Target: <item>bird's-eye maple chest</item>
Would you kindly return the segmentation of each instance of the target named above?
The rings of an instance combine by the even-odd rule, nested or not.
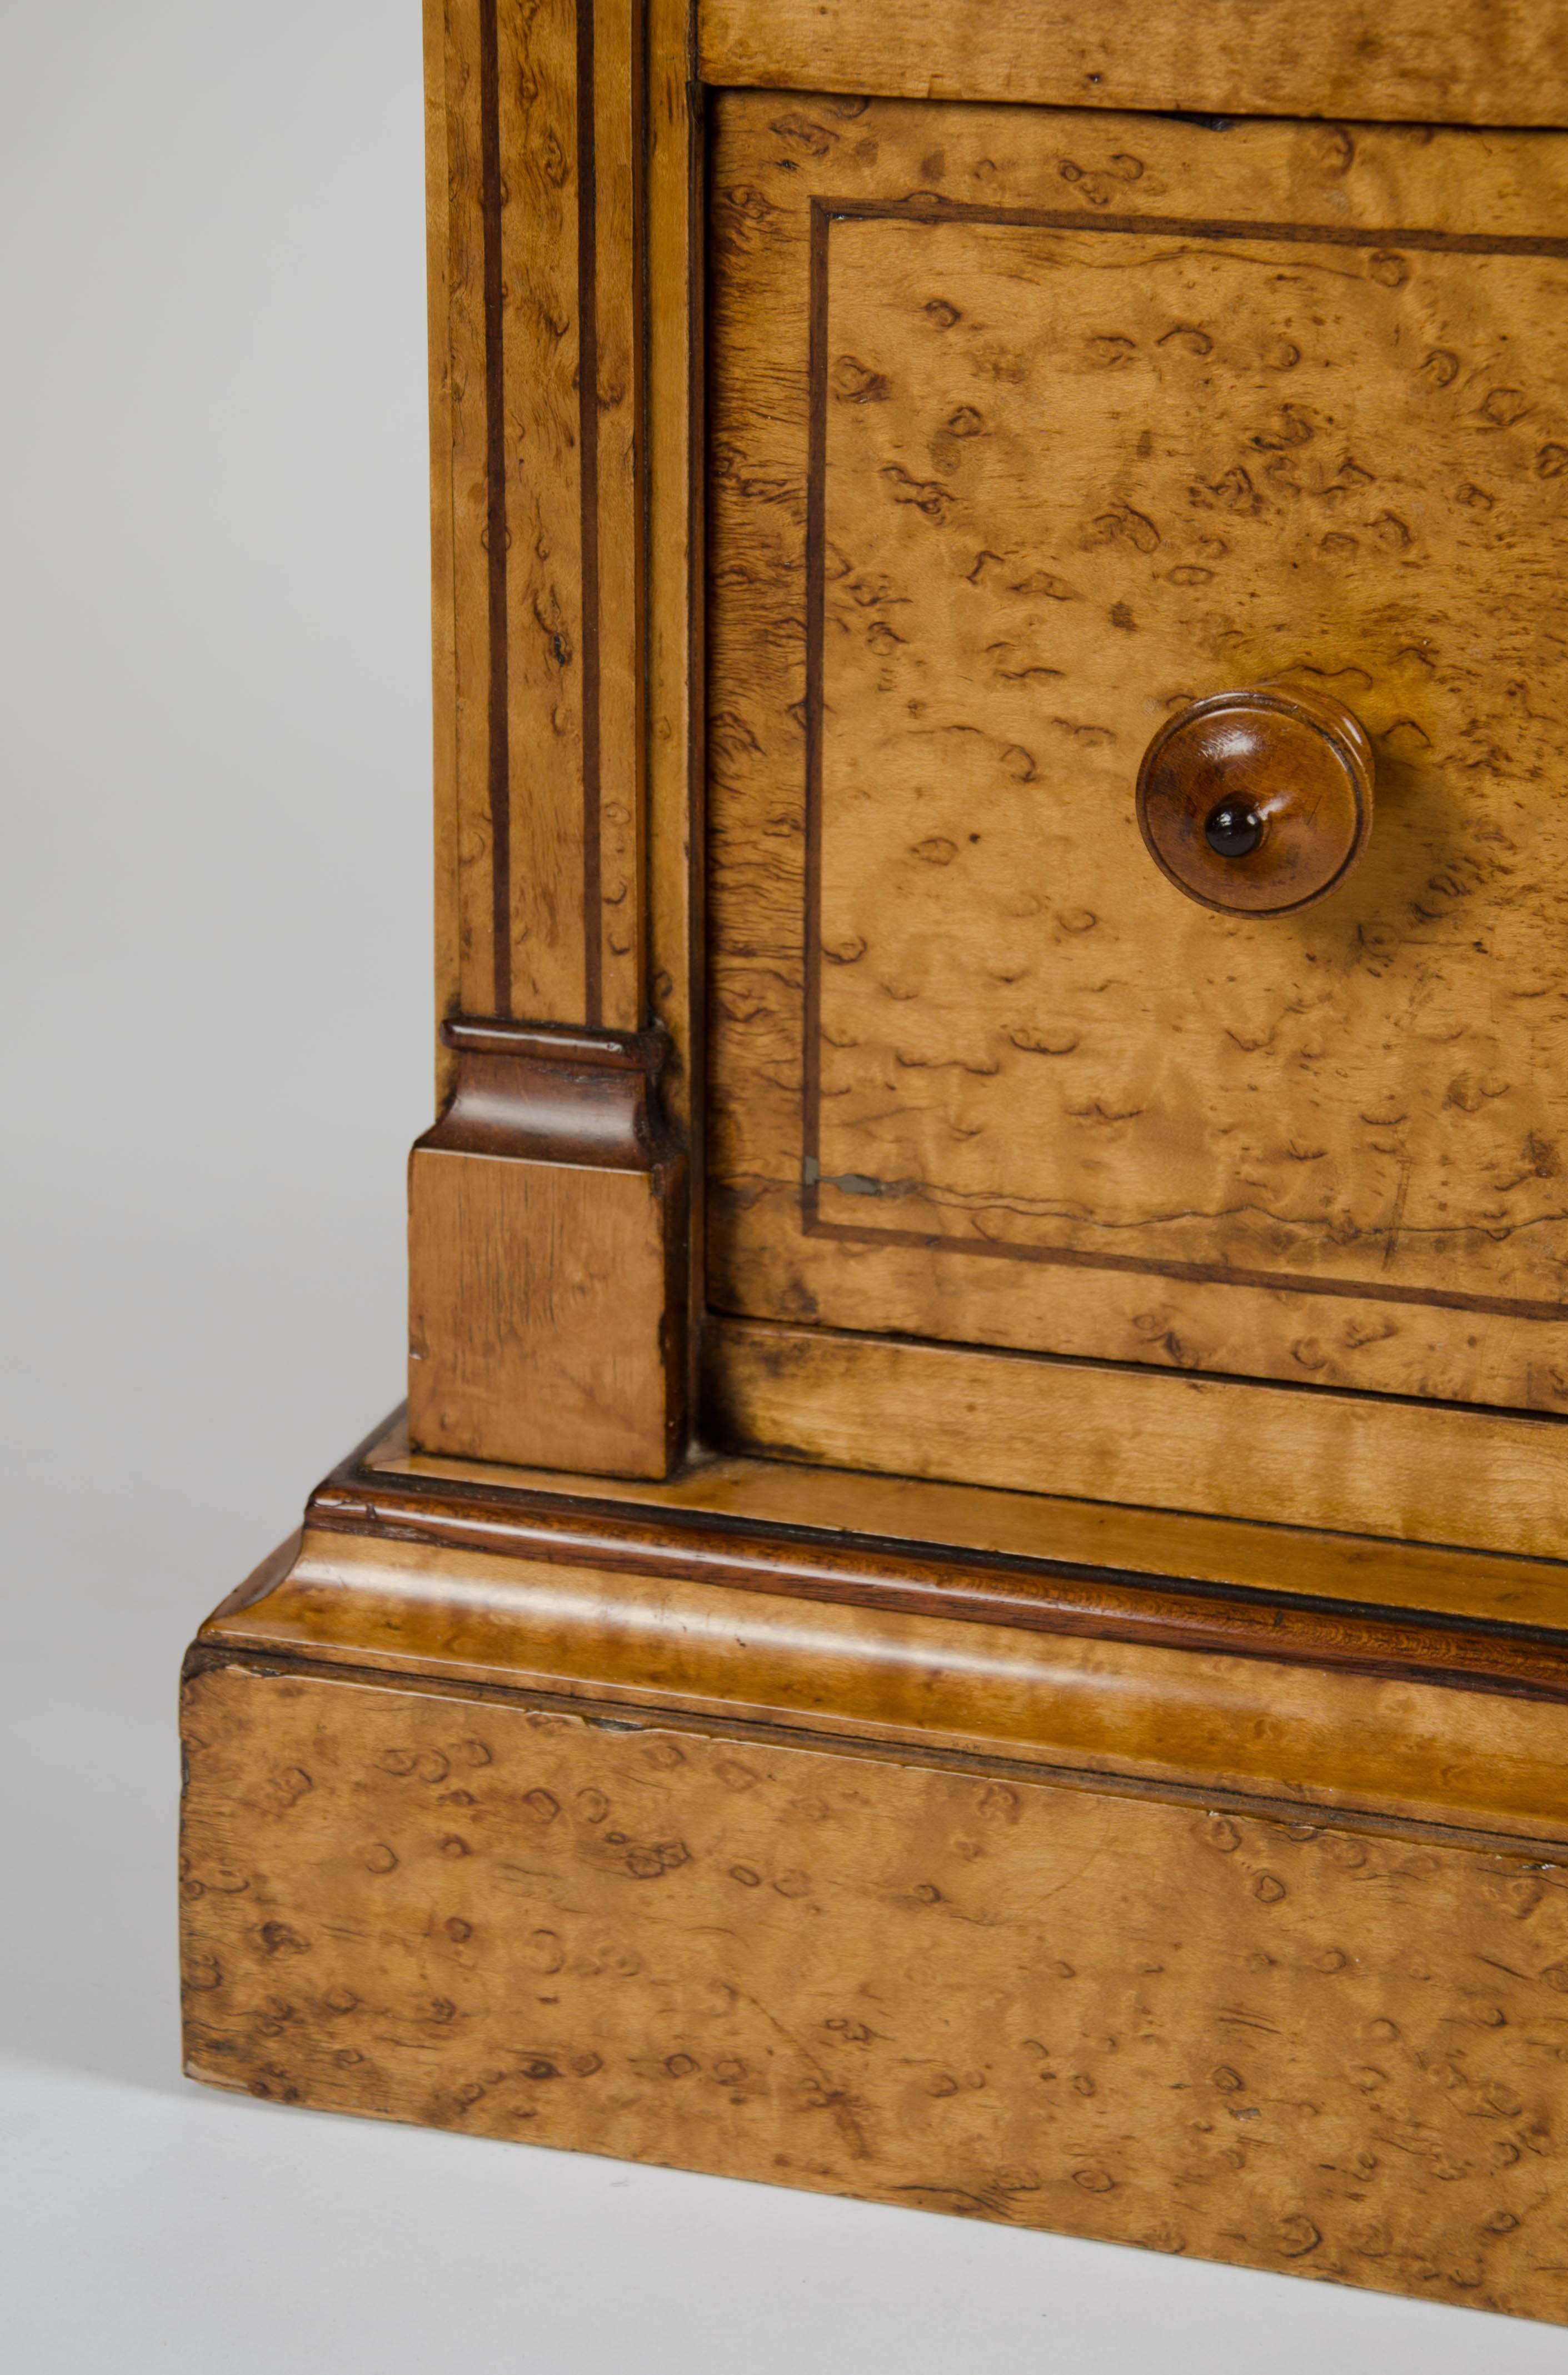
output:
[[[957,2211],[1566,2321],[1568,1833],[1568,17],[1506,0],[1160,1],[435,0],[427,11],[441,1110],[411,1157],[409,1402],[312,1495],[304,1530],[204,1625],[187,1664],[186,1995],[192,2071],[262,2094]]]

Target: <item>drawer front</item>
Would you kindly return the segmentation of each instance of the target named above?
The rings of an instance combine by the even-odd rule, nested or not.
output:
[[[718,100],[712,183],[711,657],[712,1299],[739,1316],[1542,1412],[1568,1410],[1568,1004],[1563,559],[1568,512],[1568,136],[1182,123],[1089,112],[742,95]],[[1149,740],[1202,697],[1264,683],[1346,703],[1372,738],[1376,810],[1361,861],[1315,906],[1276,916],[1215,911],[1182,894],[1145,845],[1134,795]]]

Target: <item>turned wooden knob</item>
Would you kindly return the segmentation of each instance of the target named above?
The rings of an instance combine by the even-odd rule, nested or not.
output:
[[[1220,912],[1257,916],[1293,913],[1322,899],[1342,880],[1364,849],[1373,817],[1373,757],[1368,735],[1350,709],[1330,694],[1266,682],[1198,701],[1158,730],[1142,761],[1137,791],[1138,820],[1150,855],[1171,882],[1198,903]]]

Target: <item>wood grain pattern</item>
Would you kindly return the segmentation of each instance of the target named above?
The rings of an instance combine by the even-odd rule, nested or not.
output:
[[[363,1477],[329,1482],[312,1496],[308,1515],[314,1536],[345,1535],[442,1553],[459,1551],[592,1570],[598,1591],[610,1575],[706,1586],[895,1614],[1209,1653],[1568,1703],[1568,1642],[1562,1572],[1507,1560],[1481,1560],[1480,1576],[1463,1572],[1473,1554],[1427,1554],[1408,1562],[1386,1555],[1390,1545],[1301,1545],[1301,1567],[1259,1589],[1223,1563],[1214,1576],[1125,1565],[1119,1533],[1100,1540],[1101,1559],[1070,1557],[1070,1529],[1019,1553],[957,1543],[855,1536],[803,1514],[792,1527],[675,1502],[641,1509],[584,1502],[586,1480],[510,1488],[479,1479],[480,1490],[443,1490],[424,1476],[405,1489]]]
[[[426,10],[431,100],[432,391],[439,541],[437,735],[451,750],[440,772],[442,894],[456,923],[443,937],[442,1010],[635,1030],[648,1019],[646,671],[649,332],[642,296],[649,269],[645,0],[454,0]],[[663,334],[683,335],[690,249],[659,264]],[[662,39],[678,31],[686,12],[660,0]],[[666,210],[661,236],[691,236]]]
[[[444,760],[436,774],[438,905],[451,919],[437,946],[443,965],[437,1012],[491,1010],[497,984],[491,779],[493,728],[491,668],[490,458],[491,404],[488,372],[485,160],[487,104],[480,0],[430,1],[425,17],[427,87],[434,100],[427,116],[428,239],[430,259],[431,502],[445,525],[434,550],[449,554],[450,614],[442,584],[435,604],[434,729]],[[502,973],[511,962],[504,940],[498,954]],[[504,776],[504,753],[496,752],[497,773]]]
[[[608,1021],[593,1008],[589,983],[597,945],[598,676],[597,358],[599,293],[591,270],[596,161],[584,97],[583,28],[597,12],[567,0],[526,7],[477,0],[491,53],[481,70],[493,128],[486,174],[488,502],[489,771],[495,966],[493,996],[465,990],[463,1010],[568,1022]],[[643,1019],[615,1017],[624,1029]]]
[[[1318,1530],[901,1476],[823,1469],[771,1458],[700,1451],[666,1481],[584,1480],[566,1471],[506,1468],[413,1452],[400,1417],[335,1473],[330,1489],[357,1495],[365,1512],[384,1507],[387,1489],[407,1483],[422,1507],[439,1503],[448,1483],[464,1485],[496,1521],[495,1547],[509,1526],[531,1523],[540,1506],[576,1514],[595,1529],[607,1512],[623,1511],[668,1554],[679,1542],[681,1520],[715,1521],[750,1560],[775,1536],[788,1544],[895,1547],[901,1571],[908,1577],[929,1561],[954,1590],[972,1553],[1060,1576],[1075,1570],[1146,1584],[1176,1578],[1267,1597],[1332,1601],[1362,1613],[1416,1612],[1551,1633],[1568,1630],[1568,1569],[1562,1563]]]
[[[449,160],[454,136],[448,117],[443,0],[423,0],[423,70],[425,136],[427,337],[429,372],[430,500],[431,566],[432,743],[435,1011],[444,1013],[460,1004],[461,913],[459,897],[456,609],[454,453],[457,418],[452,379],[457,317],[453,298],[457,253],[454,221],[454,176]],[[451,1093],[453,1070],[452,1053],[442,1047],[436,1068],[437,1104]]]
[[[1173,0],[1130,8],[1110,0],[902,0],[893,10],[862,0],[701,0],[701,73],[712,83],[808,92],[870,93],[922,99],[1024,101],[1070,106],[1512,125],[1568,125],[1568,30],[1558,12],[1520,0],[1277,0],[1263,9],[1244,0],[1206,0],[1200,12]]]
[[[708,0],[709,71],[798,88],[724,101],[713,156],[717,364],[707,438],[692,0],[427,0],[440,970],[446,1102],[411,1162],[412,1408],[317,1490],[303,1530],[209,1618],[186,1666],[182,1892],[188,2068],[260,2096],[908,2203],[1568,2322],[1559,2139],[1568,2110],[1568,1616],[1559,1419],[1568,1409],[1568,1302],[1552,1094],[1561,1052],[1558,561],[1567,447],[1568,166],[1560,142],[809,99],[813,78],[1020,96],[1148,105],[1338,105],[1435,116],[1459,71],[1470,115],[1568,112],[1562,27],[1507,0],[1358,18],[1216,0],[1205,27],[1021,1],[891,13]],[[1350,691],[1379,744],[1380,826],[1350,942],[1287,920],[1284,956],[1163,910],[1154,871],[1127,871],[1135,754],[1184,700],[1280,670]],[[705,1456],[682,1467],[687,1171],[673,1125],[702,1118],[707,957],[712,956],[717,1302],[708,1385],[720,1434],[794,1460]],[[713,463],[713,920],[689,863],[703,838],[703,444]]]
[[[315,1530],[421,1546],[436,1554],[462,1550],[911,1614],[1241,1656],[1559,1701],[1568,1696],[1568,1568],[1560,1563],[1128,1508],[855,1471],[824,1472],[767,1459],[696,1458],[668,1481],[614,1483],[412,1454],[400,1420],[340,1465],[311,1497],[307,1520]]]
[[[702,693],[703,536],[701,406],[702,383],[701,126],[694,113],[694,31],[689,0],[649,0],[647,116],[649,632],[648,659],[651,1006],[671,1042],[671,1058],[663,1079],[666,1105],[678,1128],[690,1130],[701,1043],[692,1020],[700,996],[701,928]]]
[[[1522,1643],[1509,1675],[1506,1642],[1451,1642],[1447,1672],[1420,1667],[1418,1632],[1323,1610],[1304,1627],[1276,1608],[1208,1630],[1189,1608],[1185,1632],[1146,1593],[1143,1622],[1114,1607],[1114,1590],[1035,1598],[953,1561],[950,1598],[918,1571],[902,1580],[871,1553],[750,1558],[674,1540],[651,1547],[607,1537],[596,1562],[548,1525],[521,1526],[497,1555],[493,1527],[444,1520],[402,1525],[390,1510],[340,1530],[318,1504],[289,1573],[202,1628],[203,1648],[309,1659],[454,1684],[492,1684],[846,1738],[881,1746],[1009,1755],[1043,1769],[1085,1771],[1248,1801],[1348,1810],[1545,1842],[1554,1854],[1568,1837],[1563,1645]]]
[[[700,1124],[704,1072],[702,940],[704,527],[701,455],[703,379],[702,173],[704,160],[690,0],[649,0],[646,207],[648,273],[648,886],[651,1011],[666,1032],[671,1052],[660,1086],[666,1111],[690,1147],[688,1307],[680,1321],[693,1364],[700,1339],[702,1295],[703,1156]],[[695,1373],[687,1381],[690,1407],[696,1408]]]
[[[1568,1965],[1568,1904],[1556,1869],[1535,1859],[1307,1820],[1270,1820],[1042,1783],[1008,1768],[965,1771],[712,1734],[664,1719],[628,1729],[501,1696],[381,1686],[225,1665],[186,1684],[183,1907],[187,2067],[194,2076],[259,2096],[956,2212],[1561,2321],[1568,2316],[1561,2209],[1562,1991]]]
[[[592,555],[592,595],[596,610],[587,645],[594,653],[594,770],[585,783],[587,1017],[622,1029],[641,1027],[647,1011],[646,689],[647,685],[646,539],[647,473],[644,445],[647,411],[645,125],[646,0],[593,0],[592,12],[579,1],[579,25],[591,28],[595,360],[592,404],[584,398],[584,453],[595,452],[593,512],[584,507],[584,552]],[[585,571],[584,607],[588,626],[589,580]]]
[[[692,139],[679,65],[690,53],[686,0],[434,0],[427,10],[437,747],[438,1006],[444,1022],[442,1118],[415,1150],[410,1165],[411,1412],[422,1445],[477,1458],[569,1460],[583,1470],[662,1474],[671,1464],[688,1396],[688,1196],[670,1118],[634,1061],[617,1087],[600,1061],[605,1046],[637,1040],[654,998],[678,1035],[660,1040],[660,1067],[678,1081],[674,1111],[689,1104],[691,901],[677,892],[668,742],[689,750],[695,541],[690,524],[696,252]],[[659,743],[661,971],[650,983],[649,742]],[[495,1022],[559,1036],[554,1048],[475,1040]],[[659,504],[651,506],[648,414],[653,390],[661,400]],[[650,7],[655,8],[660,63],[651,114],[646,86]],[[659,715],[650,735],[650,668]],[[661,550],[650,592],[650,537]]]
[[[662,1034],[619,1034],[460,1021],[444,1028],[458,1060],[454,1095],[435,1126],[414,1148],[409,1163],[409,1415],[413,1439],[424,1448],[479,1458],[553,1461],[583,1470],[663,1476],[678,1456],[686,1403],[686,1160],[666,1125],[654,1084],[666,1047]]]
[[[1157,728],[1139,766],[1135,800],[1139,827],[1151,858],[1184,893],[1221,913],[1273,916],[1297,912],[1337,891],[1363,852],[1373,817],[1375,772],[1371,742],[1351,710],[1333,694],[1267,683],[1197,700]]]
[[[1568,1342],[1553,1081],[1562,1068],[1557,571],[1568,416],[1559,416],[1568,148],[1555,139],[1249,123],[1224,129],[1002,110],[821,100],[784,112],[766,93],[723,100],[715,157],[712,900],[714,979],[713,1297],[727,1311],[1205,1371],[1550,1411],[1568,1408]],[[1352,883],[1311,916],[1255,923],[1195,912],[1150,868],[1132,812],[1137,758],[1160,717],[1198,694],[1281,673],[1349,691],[1378,749],[1380,831]]]
[[[1550,1558],[1560,1558],[1568,1532],[1568,1447],[1561,1420],[1204,1377],[1170,1378],[1155,1369],[1065,1361],[754,1322],[715,1320],[707,1336],[711,1406],[723,1439],[734,1448],[998,1486],[1075,1495]]]

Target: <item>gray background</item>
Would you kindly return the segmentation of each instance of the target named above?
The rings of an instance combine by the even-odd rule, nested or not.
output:
[[[1232,2369],[1560,2369],[1562,2336],[1493,2319],[960,2222],[230,2100],[179,2077],[174,1997],[174,1676],[193,1625],[295,1521],[303,1493],[400,1395],[403,1155],[428,1116],[428,680],[419,30],[414,0],[2,1],[0,21],[0,773],[4,786],[6,1151],[5,1863],[0,1970],[0,2328],[18,2375],[69,2370],[478,2369],[747,2369],[749,2375]]]

